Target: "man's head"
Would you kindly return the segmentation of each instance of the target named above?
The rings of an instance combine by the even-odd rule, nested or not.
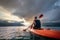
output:
[[[37,16],[35,16],[35,19],[37,19]]]

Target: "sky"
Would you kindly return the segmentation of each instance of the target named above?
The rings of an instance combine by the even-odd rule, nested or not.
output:
[[[32,20],[32,17],[34,17],[34,16],[39,16],[42,13],[45,16],[43,17],[43,21],[47,22],[47,21],[59,21],[60,22],[60,0],[0,0],[0,10],[2,10],[2,12],[5,12],[5,13],[2,13],[0,12],[0,19],[5,16],[1,16],[1,14],[4,15],[6,14],[6,11],[9,11],[7,12],[8,15],[6,15],[8,19],[8,15],[10,15],[10,17],[13,17],[16,18],[17,20],[21,20],[19,18],[23,18],[27,20],[31,19]],[[6,11],[3,11],[3,10],[6,10]],[[2,19],[5,19],[6,17]],[[10,18],[10,19],[13,19],[13,18]],[[12,16],[12,15],[14,15]],[[1,8],[2,8],[2,9]],[[3,10],[2,9],[3,9]],[[14,16],[15,16],[15,17]],[[17,18],[16,18],[17,17]]]

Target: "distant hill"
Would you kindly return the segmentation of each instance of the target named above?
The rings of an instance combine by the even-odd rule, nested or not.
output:
[[[55,22],[57,23],[45,23],[41,24],[44,26],[53,27],[60,27],[60,22]]]
[[[21,23],[16,21],[14,22],[9,22],[6,20],[0,20],[0,26],[23,26],[25,25]]]

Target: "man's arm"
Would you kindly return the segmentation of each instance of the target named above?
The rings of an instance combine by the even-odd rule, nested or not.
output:
[[[33,21],[33,23],[27,28],[22,31],[25,31],[29,28],[33,28],[33,26],[35,21]]]
[[[32,24],[31,23],[30,28],[33,28],[35,24],[35,19]]]

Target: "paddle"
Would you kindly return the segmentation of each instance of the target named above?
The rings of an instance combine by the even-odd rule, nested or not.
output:
[[[28,28],[32,28],[32,27],[33,24],[31,25],[27,28],[22,31],[26,31]]]
[[[32,28],[32,27],[33,23],[32,25],[22,31],[26,31],[28,28]],[[42,18],[43,16],[43,14],[40,14],[39,18]]]

